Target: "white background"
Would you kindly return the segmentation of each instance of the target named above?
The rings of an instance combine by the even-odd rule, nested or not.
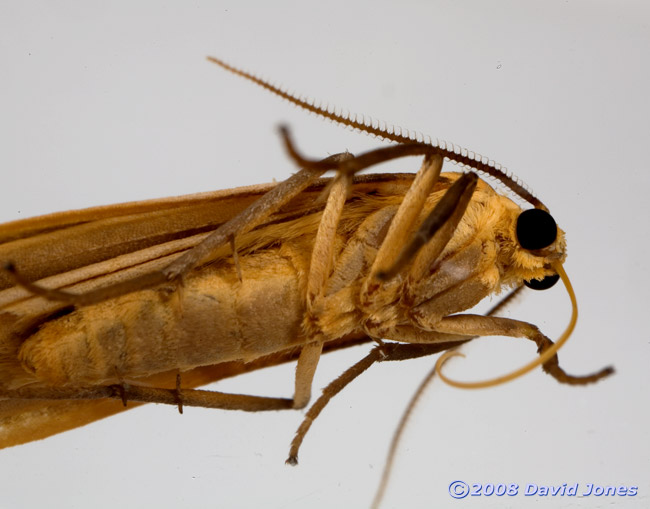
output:
[[[204,60],[210,53],[307,95],[402,126],[455,142],[497,160],[515,172],[543,199],[567,234],[570,255],[565,266],[577,290],[581,315],[574,335],[559,357],[570,373],[583,374],[614,364],[617,375],[590,388],[561,386],[539,370],[503,387],[467,392],[434,383],[418,407],[402,443],[383,507],[533,507],[648,507],[650,489],[648,255],[650,9],[642,1],[450,2],[272,2],[244,8],[237,2],[5,2],[0,2],[0,221],[48,212],[279,180],[293,172],[274,131],[279,122],[289,122],[301,148],[313,157],[377,147],[380,142],[311,117]],[[372,499],[392,433],[408,399],[434,359],[405,363],[378,365],[350,386],[323,412],[305,441],[297,469],[282,463],[302,413],[250,414],[187,408],[183,417],[167,406],[141,408],[49,439],[0,452],[0,508],[171,507],[367,507]],[[472,483],[588,484],[639,486],[636,498],[483,497],[452,501],[446,487],[457,478]],[[506,372],[535,356],[534,347],[521,339],[490,338],[466,347],[468,359],[449,364],[448,374],[474,380]],[[568,297],[560,284],[550,292],[527,296],[511,308],[509,316],[533,322],[554,339],[569,321]],[[286,366],[219,384],[224,390],[281,396],[291,395],[293,366]],[[366,353],[367,347],[323,357],[315,382],[317,390]],[[410,158],[392,168],[415,172],[420,162]]]

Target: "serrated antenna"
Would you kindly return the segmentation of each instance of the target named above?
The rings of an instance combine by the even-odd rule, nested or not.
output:
[[[384,123],[363,115],[344,113],[337,109],[328,105],[323,106],[320,102],[288,92],[252,74],[232,66],[217,58],[209,56],[207,59],[232,73],[244,78],[299,107],[326,119],[379,138],[401,143],[423,142],[432,146],[442,156],[462,167],[469,168],[488,175],[496,179],[518,196],[527,201],[535,207],[548,210],[541,201],[530,192],[523,182],[498,164],[491,160],[452,143],[436,141],[435,143],[427,136],[414,132],[388,126]]]

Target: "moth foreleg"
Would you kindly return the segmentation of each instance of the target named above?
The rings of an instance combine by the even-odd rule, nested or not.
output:
[[[364,325],[364,331],[371,337],[380,337],[389,340],[415,344],[461,343],[476,337],[471,335],[453,334],[424,330],[416,326],[410,325],[398,325],[386,327],[380,323],[366,322]]]
[[[504,336],[526,338],[532,340],[537,344],[539,353],[542,353],[553,345],[552,341],[542,334],[536,326],[525,322],[507,318],[465,314],[444,317],[432,326],[436,331],[448,334],[454,334],[478,336]],[[558,357],[556,355],[543,364],[544,371],[555,378],[558,382],[574,385],[582,385],[594,382],[609,375],[613,372],[612,368],[605,368],[593,374],[582,376],[575,376],[567,374],[559,365]]]

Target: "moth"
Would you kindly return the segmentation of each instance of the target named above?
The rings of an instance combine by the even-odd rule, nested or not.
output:
[[[357,156],[345,153],[319,161],[301,156],[285,129],[282,134],[289,154],[302,170],[281,183],[52,214],[0,225],[0,448],[13,446],[69,430],[145,402],[190,406],[256,411],[304,408],[311,399],[311,381],[322,353],[360,343],[375,343],[369,354],[329,385],[307,415],[291,447],[289,462],[295,463],[303,436],[329,399],[375,362],[408,359],[450,350],[479,336],[502,335],[534,340],[541,356],[504,380],[539,366],[561,383],[590,384],[614,372],[609,367],[587,376],[571,376],[559,367],[556,351],[570,334],[577,315],[574,295],[562,266],[565,256],[565,237],[542,202],[494,163],[464,150],[434,144],[317,106],[287,93],[212,56],[209,60],[320,116],[395,143]],[[562,277],[574,303],[573,321],[556,345],[530,323],[496,316],[500,309],[524,284],[540,290],[551,286]],[[294,396],[290,398],[232,394],[196,389],[202,385],[241,373],[297,359]],[[358,174],[380,162],[408,156],[424,157],[417,174]],[[486,317],[465,312],[486,297],[512,290]],[[526,210],[479,178],[477,172],[492,176],[533,207]],[[445,158],[469,170],[465,173],[442,173]],[[437,359],[438,374],[451,383],[439,370],[449,354]],[[320,178],[326,171],[335,172],[331,179]]]

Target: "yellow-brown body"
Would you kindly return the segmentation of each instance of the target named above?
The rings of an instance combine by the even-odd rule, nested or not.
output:
[[[240,282],[230,249],[220,249],[210,262],[186,276],[177,293],[164,287],[137,291],[59,316],[52,303],[42,302],[41,316],[32,310],[28,317],[23,299],[2,306],[3,330],[0,383],[5,387],[14,388],[36,383],[73,386],[127,382],[174,370],[186,371],[197,367],[233,361],[249,362],[264,356],[298,347],[317,336],[326,343],[349,335],[363,333],[400,340],[389,333],[407,328],[413,332],[431,330],[438,319],[470,308],[487,295],[544,273],[538,262],[526,264],[526,256],[517,246],[513,231],[520,207],[481,181],[458,228],[428,276],[419,280],[400,279],[382,294],[381,302],[361,302],[362,286],[412,175],[388,175],[360,178],[346,204],[337,230],[335,252],[340,271],[335,269],[325,285],[325,293],[315,299],[308,312],[305,295],[314,239],[323,208],[313,206],[310,198],[322,184],[286,207],[278,216],[236,240],[242,278]],[[421,215],[427,215],[459,174],[442,174]],[[439,341],[447,341],[451,338],[441,332]],[[108,279],[113,281],[122,271],[115,271]],[[152,256],[147,265],[155,265],[158,261]],[[11,244],[4,245],[5,252],[13,249]],[[246,192],[235,190],[228,197]],[[43,301],[38,296],[26,301]]]

